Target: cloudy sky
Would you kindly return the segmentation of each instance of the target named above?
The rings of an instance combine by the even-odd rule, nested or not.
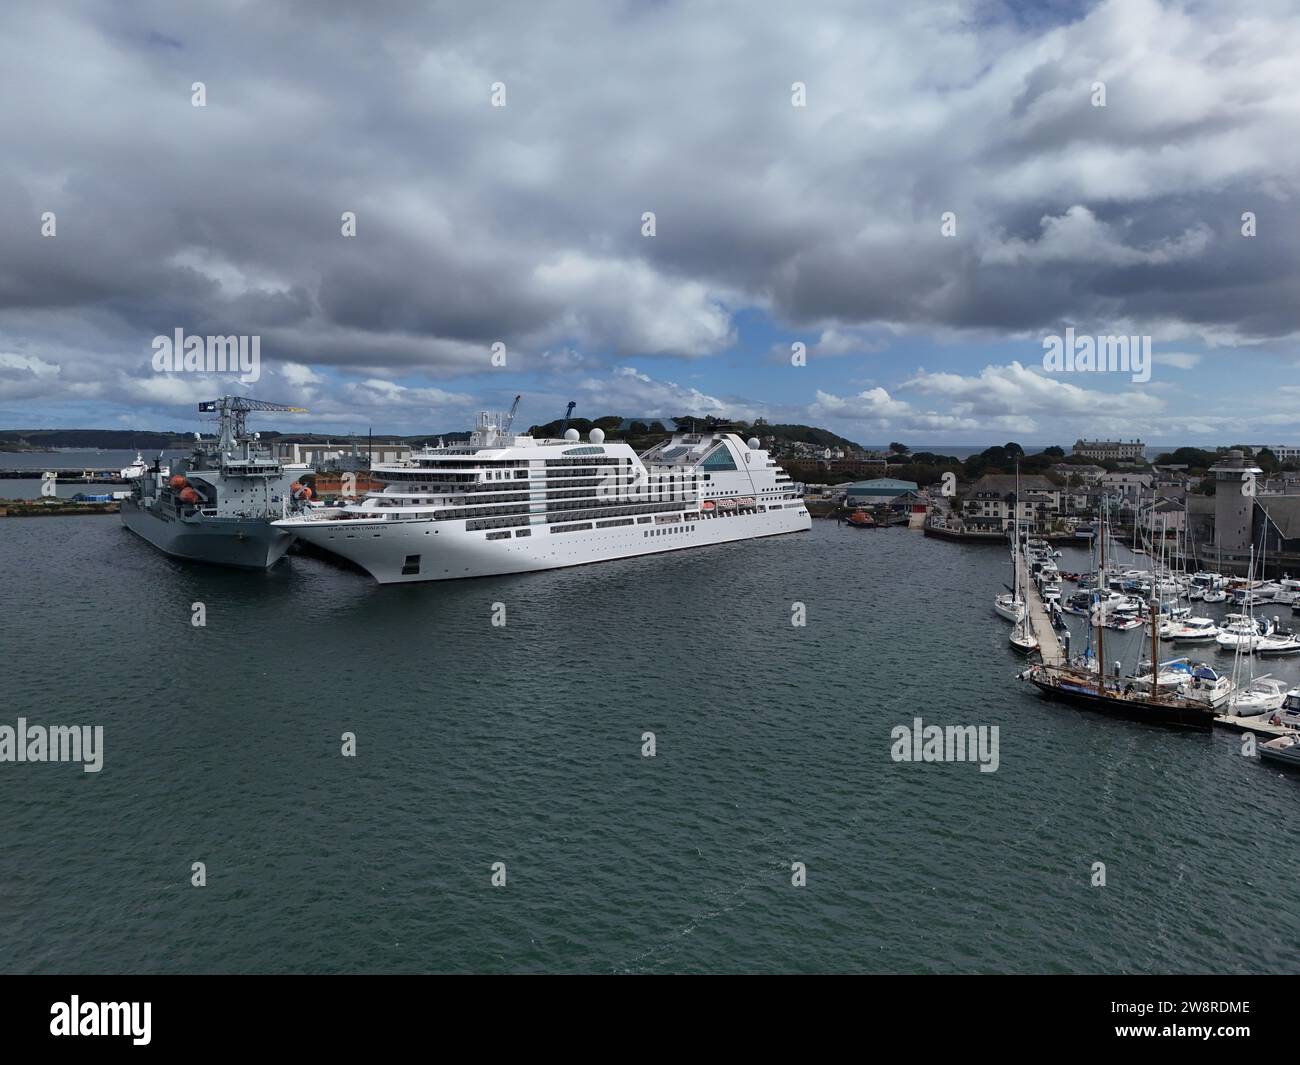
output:
[[[199,428],[194,403],[232,390],[311,408],[292,425],[319,431],[435,432],[467,427],[475,409],[505,407],[520,392],[523,424],[558,418],[572,399],[580,416],[710,414],[817,423],[865,443],[1067,443],[1083,433],[1178,443],[1300,442],[1294,413],[1300,401],[1300,17],[1293,3],[1048,2],[647,2],[207,2],[9,2],[0,20],[0,427]],[[175,332],[261,337],[260,380],[155,371],[152,341]],[[1043,337],[1075,332],[1151,336],[1150,381],[1129,374],[1045,371]],[[355,236],[343,235],[343,212],[355,213]]]

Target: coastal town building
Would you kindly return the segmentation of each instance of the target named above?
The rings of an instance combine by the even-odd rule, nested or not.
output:
[[[845,487],[845,501],[847,506],[872,506],[905,502],[909,504],[919,498],[918,484],[914,482],[890,478],[877,478],[850,484]]]
[[[1086,464],[1057,463],[1050,467],[1050,472],[1064,478],[1068,481],[1070,477],[1078,477],[1084,485],[1098,484],[1107,471],[1104,467]]]
[[[1078,439],[1071,450],[1074,455],[1100,460],[1124,461],[1129,460],[1142,460],[1145,455],[1145,446],[1141,440],[1123,441],[1109,441],[1097,440],[1091,441]]]
[[[1151,493],[1152,477],[1147,473],[1124,472],[1106,472],[1100,480],[1100,485],[1111,497],[1119,497],[1132,501],[1138,499],[1141,495]]]
[[[838,456],[809,457],[801,455],[793,456],[774,456],[774,461],[794,479],[808,481],[831,475],[845,475],[859,477],[866,477],[887,472],[888,465],[883,456],[873,457],[867,454],[847,454],[840,452]]]
[[[1061,516],[1061,489],[1043,475],[1021,474],[1018,479],[1015,474],[984,474],[961,497],[961,514],[964,525],[974,530],[1005,531],[1018,519],[1032,529],[1043,529]]]

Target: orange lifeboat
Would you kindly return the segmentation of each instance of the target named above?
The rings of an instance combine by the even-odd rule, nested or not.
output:
[[[875,527],[876,521],[864,509],[859,507],[854,510],[845,520],[849,524],[854,527],[865,528]]]
[[[179,494],[179,498],[183,503],[190,504],[197,504],[201,502],[201,498],[198,492],[192,487],[186,486]]]
[[[171,477],[169,483],[172,488],[178,490],[186,487],[188,483],[187,479],[183,476],[178,474]]]

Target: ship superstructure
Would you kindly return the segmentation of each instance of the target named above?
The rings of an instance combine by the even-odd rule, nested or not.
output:
[[[174,468],[164,467],[159,459],[134,479],[131,495],[121,503],[122,523],[172,557],[261,570],[279,561],[293,541],[293,533],[274,527],[271,520],[290,516],[304,509],[311,494],[295,481],[307,466],[285,466],[245,428],[249,411],[302,411],[298,408],[237,397],[226,397],[198,405],[200,412],[215,412],[220,417],[217,440],[205,442],[198,434],[192,452]]]
[[[539,439],[509,431],[511,417],[481,412],[468,441],[415,453],[407,463],[375,465],[370,476],[384,485],[353,505],[320,509],[274,522],[275,526],[360,565],[382,583],[440,580],[547,569],[810,529],[810,516],[794,484],[755,439],[744,441],[730,431],[679,432],[640,455],[624,442],[606,442],[600,428],[592,429],[585,443],[573,428],[561,439]]]

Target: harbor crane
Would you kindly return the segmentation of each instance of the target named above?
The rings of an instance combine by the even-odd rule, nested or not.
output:
[[[232,450],[239,441],[247,437],[246,419],[249,412],[273,412],[308,413],[305,408],[263,401],[240,396],[225,396],[218,399],[198,403],[199,413],[217,413],[219,417],[219,449],[224,452]]]
[[[569,401],[560,429],[562,434],[568,427],[571,415],[576,405],[576,401]]]
[[[504,434],[509,432],[513,423],[522,396],[517,394],[508,414],[504,417],[500,432]]]

